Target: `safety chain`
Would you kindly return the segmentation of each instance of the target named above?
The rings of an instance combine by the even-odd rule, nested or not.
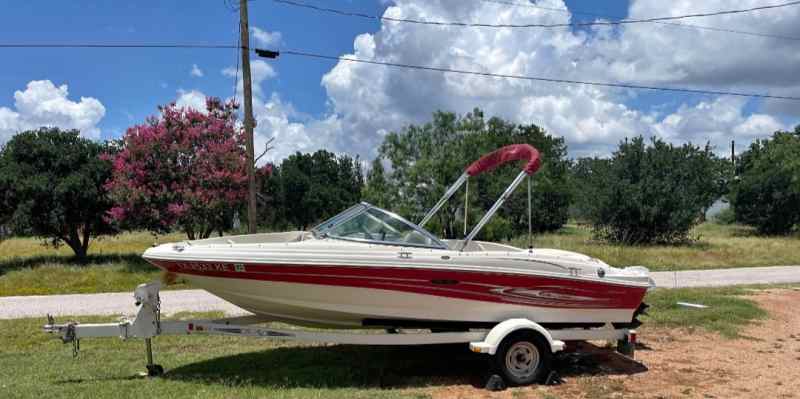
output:
[[[160,317],[161,319],[160,307],[161,303],[160,298],[160,294],[158,294],[156,298],[155,304],[154,307],[155,316],[156,330],[156,334],[159,335],[161,334],[161,326]]]

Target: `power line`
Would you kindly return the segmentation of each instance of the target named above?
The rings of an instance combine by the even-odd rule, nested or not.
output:
[[[322,59],[352,62],[421,70],[499,78],[505,78],[555,83],[574,84],[605,87],[676,92],[699,94],[725,95],[756,98],[800,101],[800,97],[782,96],[753,93],[708,90],[685,88],[651,86],[621,83],[586,81],[521,75],[501,74],[486,72],[464,70],[408,64],[368,60],[339,56],[334,56],[294,50],[283,50],[282,53],[292,55]]]
[[[500,24],[478,23],[455,21],[434,21],[405,18],[398,18],[346,11],[338,9],[318,6],[292,0],[271,0],[276,3],[344,16],[348,16],[381,21],[389,21],[424,25],[443,26],[466,27],[499,28],[551,28],[597,26],[608,26],[676,20],[690,18],[736,14],[768,9],[785,7],[800,4],[800,0],[779,4],[755,7],[744,9],[728,10],[705,13],[699,13],[676,16],[670,16],[639,19],[628,19],[613,21],[603,21],[545,24]]]
[[[240,46],[217,44],[196,44],[192,43],[174,44],[150,44],[128,43],[111,44],[109,43],[98,44],[94,43],[0,43],[0,48],[159,48],[166,49],[177,48],[200,49],[228,49],[237,48]]]
[[[503,78],[569,84],[575,84],[605,87],[677,92],[700,94],[724,95],[757,98],[800,101],[800,97],[782,96],[765,94],[683,88],[640,85],[623,83],[586,81],[556,78],[519,75],[503,74],[428,66],[359,59],[347,57],[327,55],[297,50],[283,50],[279,53],[299,56],[323,59],[379,65],[410,69],[443,72],[497,78]],[[106,44],[84,43],[68,44],[54,43],[42,44],[0,43],[0,48],[91,48],[95,49],[106,48],[155,48],[159,49],[178,48],[201,49],[226,49],[239,48],[243,51],[254,51],[258,54],[265,54],[269,58],[276,58],[279,52],[252,48],[244,46],[205,44]]]
[[[750,31],[745,31],[727,28],[715,27],[687,23],[685,22],[652,21],[653,23],[684,28],[697,29],[753,36],[764,37],[795,41],[800,40],[800,37],[781,35]],[[623,20],[624,18],[618,16],[614,16],[564,8],[547,7],[532,3],[523,3],[501,0],[480,0],[484,2],[522,7],[526,7],[575,15],[583,15],[602,18],[616,19]]]

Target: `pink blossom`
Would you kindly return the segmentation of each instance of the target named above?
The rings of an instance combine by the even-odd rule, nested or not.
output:
[[[116,221],[120,221],[124,219],[126,213],[125,209],[119,206],[116,206],[111,208],[108,212],[108,213],[112,220]]]
[[[143,124],[130,127],[123,138],[123,149],[112,158],[113,175],[106,186],[118,204],[110,213],[115,220],[128,222],[154,230],[167,230],[173,224],[206,223],[209,215],[220,214],[225,208],[242,206],[246,197],[247,183],[243,129],[236,128],[235,115],[236,104],[213,98],[207,98],[207,114],[169,104],[160,108],[161,117],[151,117]],[[261,176],[271,174],[272,164],[258,169]]]

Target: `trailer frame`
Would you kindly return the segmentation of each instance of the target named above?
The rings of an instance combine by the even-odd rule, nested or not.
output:
[[[548,348],[541,348],[550,355],[563,350],[567,341],[581,341],[592,340],[617,342],[617,351],[633,359],[637,331],[630,329],[616,329],[610,324],[594,328],[547,329],[535,322],[524,318],[508,319],[489,329],[454,332],[421,332],[417,330],[393,330],[381,333],[336,332],[315,330],[270,328],[256,325],[270,320],[255,316],[250,316],[212,320],[161,320],[160,282],[140,284],[134,292],[135,304],[138,310],[134,319],[123,319],[115,323],[90,323],[84,324],[73,321],[57,324],[52,316],[48,315],[47,323],[43,327],[45,332],[58,335],[65,344],[72,344],[73,357],[79,356],[81,338],[118,337],[124,340],[139,338],[145,341],[147,376],[155,377],[164,373],[163,367],[154,361],[152,339],[161,335],[216,335],[249,337],[307,342],[321,342],[350,345],[422,345],[466,343],[473,352],[497,356],[497,351],[508,337],[520,332],[526,332],[540,336],[546,341]]]

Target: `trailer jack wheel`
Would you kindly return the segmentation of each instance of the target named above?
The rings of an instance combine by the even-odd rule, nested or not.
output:
[[[148,365],[146,366],[147,370],[147,376],[150,377],[158,377],[163,375],[164,374],[164,370],[162,366],[157,364],[151,364],[153,365]]]

